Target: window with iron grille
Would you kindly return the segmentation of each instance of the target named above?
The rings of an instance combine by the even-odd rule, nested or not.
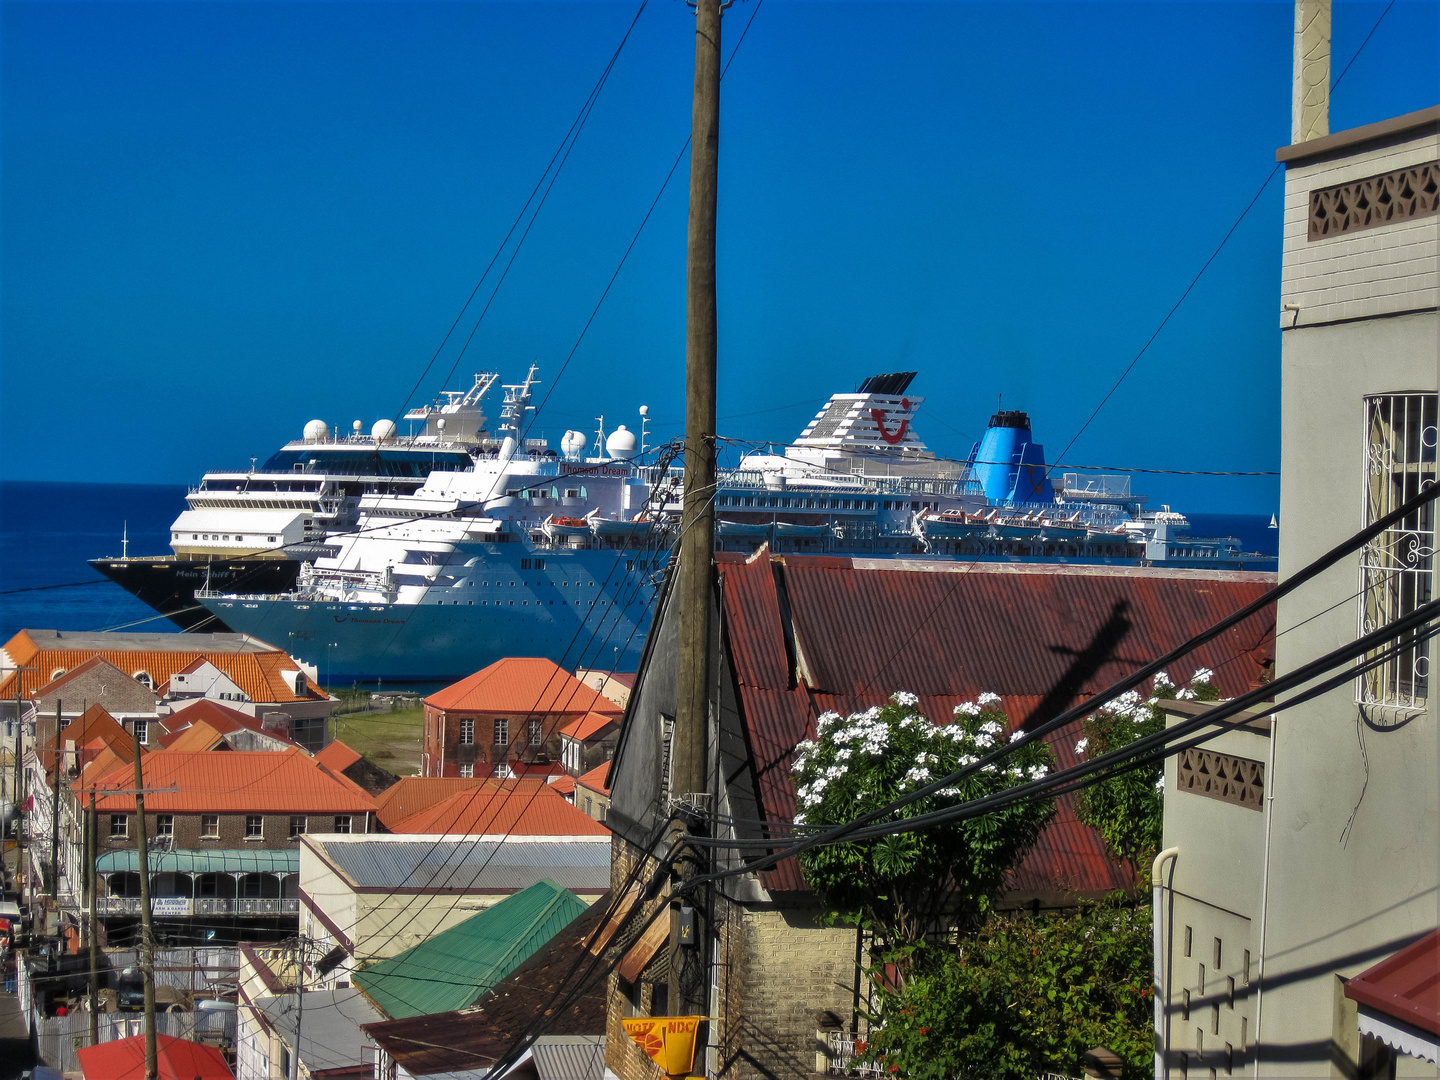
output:
[[[509,741],[509,723],[508,719],[494,719],[494,728],[493,743],[498,746],[508,745]]]
[[[460,732],[459,739],[460,745],[473,745],[474,741],[475,727],[475,720],[472,718],[463,718],[460,722]]]
[[[528,742],[530,746],[540,746],[543,742],[543,728],[542,721],[538,719],[530,719],[528,722]]]
[[[1362,524],[1368,527],[1436,481],[1437,411],[1440,395],[1419,392],[1366,397],[1366,471]],[[1367,634],[1409,614],[1433,599],[1434,505],[1426,504],[1373,539],[1361,552],[1361,579],[1360,634]],[[1430,660],[1428,642],[1402,642],[1399,648],[1357,679],[1357,702],[1378,721],[1399,719],[1425,708]],[[1371,660],[1390,648],[1388,644],[1369,655]]]

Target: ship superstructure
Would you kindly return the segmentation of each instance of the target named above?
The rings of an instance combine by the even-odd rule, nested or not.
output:
[[[582,432],[566,432],[558,454],[541,441],[520,439],[534,370],[523,384],[507,388],[500,428],[465,469],[433,470],[411,490],[371,490],[358,497],[349,529],[327,534],[321,553],[306,561],[293,587],[272,590],[202,587],[196,599],[227,625],[267,640],[284,640],[306,660],[324,658],[338,678],[452,679],[504,655],[546,655],[565,665],[634,669],[678,526],[683,471],[653,461],[623,425],[590,441]],[[1073,471],[1052,479],[1023,412],[997,413],[968,462],[938,458],[914,431],[921,398],[907,395],[913,372],[870,378],[854,392],[834,395],[794,442],[746,453],[735,467],[721,470],[715,496],[717,548],[907,558],[1082,562],[1136,565],[1151,561],[1229,569],[1270,569],[1273,562],[1244,555],[1234,540],[1174,540],[1184,525],[1181,515],[1147,512],[1125,476],[1088,477]]]

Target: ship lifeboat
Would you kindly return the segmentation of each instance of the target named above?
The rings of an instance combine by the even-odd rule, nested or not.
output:
[[[589,536],[591,532],[591,523],[584,519],[562,516],[551,516],[542,525],[543,532],[553,540],[557,539]]]

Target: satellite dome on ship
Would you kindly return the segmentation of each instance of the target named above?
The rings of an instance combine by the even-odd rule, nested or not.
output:
[[[608,457],[615,460],[629,460],[635,457],[638,451],[638,441],[634,433],[630,431],[622,423],[606,438],[605,447]]]

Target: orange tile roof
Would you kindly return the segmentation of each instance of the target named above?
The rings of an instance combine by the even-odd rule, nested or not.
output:
[[[148,673],[157,686],[168,682],[174,674],[206,659],[231,679],[254,702],[282,703],[300,700],[326,700],[328,695],[307,680],[307,694],[297,698],[280,673],[300,670],[298,664],[282,650],[258,641],[252,642],[256,651],[231,651],[204,648],[204,635],[166,634],[116,635],[117,647],[104,647],[105,634],[76,634],[77,645],[70,647],[65,633],[57,634],[58,645],[38,644],[29,630],[21,630],[5,644],[4,650],[19,669],[30,667],[36,671],[12,670],[0,682],[0,697],[14,697],[17,677],[22,695],[29,697],[51,680],[48,673],[62,668],[67,675],[84,663],[100,656],[127,674],[142,670]],[[126,639],[146,638],[147,648],[126,648],[119,644]],[[174,639],[174,644],[153,642],[156,638]]]
[[[455,794],[422,812],[399,822],[390,830],[395,833],[543,836],[608,835],[608,830],[562,798],[537,792],[464,792]]]
[[[123,756],[117,753],[113,747],[106,745],[100,748],[93,759],[82,770],[71,786],[76,793],[88,790],[112,774],[120,775],[122,766],[133,774],[133,756],[127,754]],[[117,786],[112,782],[111,787]]]
[[[605,777],[611,763],[607,762],[587,772],[576,779],[576,787],[585,787],[609,797],[611,791],[605,784]]]
[[[541,777],[511,779],[405,776],[375,798],[377,818],[384,827],[392,828],[393,824],[413,816],[459,792],[484,791],[531,791],[547,786]]]
[[[44,697],[54,693],[78,677],[98,667],[109,667],[125,678],[132,676],[102,655],[94,655],[81,663],[65,670],[60,674],[27,693],[22,688],[22,693],[35,698]],[[13,680],[6,680],[10,695],[14,692]],[[41,664],[41,670],[32,674],[38,679],[44,670]]]
[[[577,718],[561,728],[561,734],[580,741],[584,741],[590,738],[607,726],[617,724],[620,718],[613,714],[603,714],[596,712],[591,712]]]
[[[158,738],[162,747],[169,749],[176,745],[176,740],[193,726],[204,724],[222,735],[243,729],[259,732],[264,730],[260,720],[244,712],[231,708],[209,699],[200,699],[178,710],[162,720],[162,724],[166,731]],[[284,742],[291,742],[286,734],[277,732],[263,732]]]
[[[573,794],[575,786],[575,779],[568,775],[562,775],[549,784],[550,789],[563,796],[567,796]]]
[[[190,812],[362,812],[374,810],[374,802],[353,784],[343,783],[317,764],[299,747],[280,752],[231,751],[226,753],[162,751],[143,755],[142,764],[146,788],[178,787],[177,791],[146,795],[147,810]],[[133,772],[119,768],[102,778],[99,786],[122,790],[133,789]],[[113,794],[99,798],[97,808],[112,811],[134,810],[134,795]]]
[[[617,716],[624,711],[612,701],[582,683],[552,661],[542,658],[504,658],[425,699],[426,705],[445,710],[470,710],[482,712],[522,714],[599,712]]]
[[[194,752],[215,750],[217,744],[224,745],[224,732],[206,722],[200,722],[189,726],[182,731],[168,736],[170,741],[164,745],[163,752]]]
[[[323,748],[315,757],[316,761],[332,771],[337,773],[341,772],[362,758],[361,754],[339,740],[335,740]]]
[[[83,715],[70,722],[62,731],[58,740],[58,745],[62,750],[67,742],[73,742],[77,748],[88,747],[97,739],[106,745],[114,745],[125,761],[133,760],[133,741],[131,735],[111,715],[103,706],[96,704],[89,707]],[[57,743],[49,743],[48,747],[53,750]]]

